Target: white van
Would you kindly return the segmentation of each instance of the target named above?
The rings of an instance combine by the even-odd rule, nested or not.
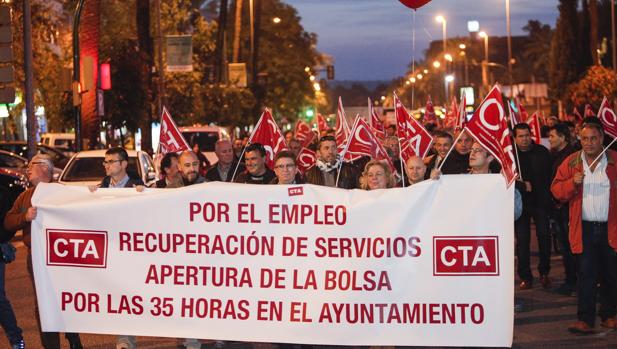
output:
[[[75,149],[74,145],[75,137],[74,133],[45,133],[41,135],[41,143],[47,145],[51,147],[57,148],[62,151],[65,155],[70,156],[74,153]]]
[[[229,131],[226,128],[217,126],[203,126],[197,125],[195,126],[179,127],[180,131],[187,142],[191,147],[194,143],[198,143],[203,154],[207,157],[208,161],[212,164],[216,163],[218,160],[214,152],[215,144],[219,139],[230,139]]]

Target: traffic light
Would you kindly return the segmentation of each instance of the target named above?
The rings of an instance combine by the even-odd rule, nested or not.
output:
[[[327,73],[327,79],[329,80],[333,80],[335,78],[335,74],[334,67],[333,65],[329,65],[326,67]]]
[[[311,120],[314,116],[314,109],[312,107],[308,107],[305,111],[305,117],[308,119],[306,120]]]
[[[5,104],[12,104],[15,99],[14,75],[12,41],[13,43],[11,21],[11,7],[6,4],[1,4],[0,7],[0,103]]]

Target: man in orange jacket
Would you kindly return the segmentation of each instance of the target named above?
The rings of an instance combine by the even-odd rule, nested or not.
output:
[[[557,200],[569,203],[569,239],[572,251],[578,261],[578,306],[577,315],[578,321],[569,327],[570,332],[586,334],[592,333],[595,322],[596,309],[597,281],[600,280],[603,289],[600,293],[601,303],[599,314],[602,320],[602,326],[611,329],[617,329],[615,317],[617,310],[617,207],[613,204],[617,199],[617,153],[610,150],[600,156],[602,152],[604,136],[602,126],[596,123],[584,123],[580,135],[582,151],[575,152],[566,158],[559,167],[551,186],[551,191]]]

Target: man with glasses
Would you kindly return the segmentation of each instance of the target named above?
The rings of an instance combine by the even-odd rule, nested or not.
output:
[[[271,184],[303,184],[303,180],[299,174],[296,162],[296,158],[294,153],[290,151],[281,151],[276,155],[274,169],[276,176],[277,177],[272,180]]]
[[[51,182],[53,177],[53,163],[50,156],[43,154],[39,154],[33,157],[27,168],[26,174],[31,187],[19,195],[12,207],[6,215],[4,221],[4,227],[7,231],[14,232],[21,229],[23,232],[23,239],[24,245],[28,248],[27,267],[33,288],[35,287],[32,264],[31,247],[31,222],[37,217],[37,208],[32,206],[31,199],[38,184]],[[41,332],[40,320],[37,301],[35,297],[35,312],[43,348],[48,349],[60,349],[60,341],[58,332]],[[83,348],[78,334],[72,333],[64,334],[69,342],[70,349],[81,349]],[[19,342],[13,343],[13,348],[24,348],[23,341]]]
[[[140,178],[128,176],[127,170],[129,157],[125,149],[118,147],[113,147],[106,151],[103,165],[105,169],[106,175],[98,186],[101,188],[126,188],[137,187],[138,191],[143,188],[144,184]]]
[[[276,177],[275,173],[266,166],[266,151],[263,145],[259,143],[253,143],[246,148],[244,157],[245,161],[246,170],[238,175],[237,176],[234,181],[235,183],[258,184],[268,184]]]

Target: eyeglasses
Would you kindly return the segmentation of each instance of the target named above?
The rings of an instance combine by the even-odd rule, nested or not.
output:
[[[122,160],[106,160],[102,162],[103,167],[104,166],[111,165],[114,163],[124,161]]]
[[[296,165],[292,164],[283,164],[279,165],[276,165],[275,168],[281,170],[287,169],[288,170],[292,169],[296,167]]]

